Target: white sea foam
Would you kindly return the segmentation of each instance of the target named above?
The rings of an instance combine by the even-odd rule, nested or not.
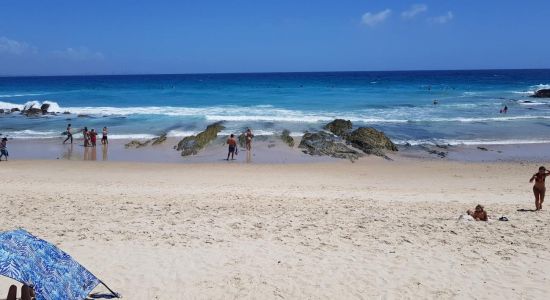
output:
[[[61,132],[55,131],[50,131],[52,130],[46,131],[25,130],[22,130],[18,131],[8,131],[0,132],[4,136],[11,138],[22,139],[44,139],[51,138],[60,137],[62,136]]]
[[[402,145],[409,144],[414,146],[419,145],[450,145],[454,146],[461,145],[473,145],[471,146],[480,145],[508,145],[531,144],[537,144],[550,143],[550,139],[506,139],[502,140],[490,139],[475,139],[471,140],[451,139],[426,139],[422,140],[394,140],[395,144]]]
[[[21,94],[0,94],[0,98],[4,98],[19,97],[36,96],[46,95],[47,93],[26,93]]]
[[[24,105],[11,103],[7,102],[4,102],[0,101],[0,109],[9,109],[7,110],[14,108],[23,109]]]

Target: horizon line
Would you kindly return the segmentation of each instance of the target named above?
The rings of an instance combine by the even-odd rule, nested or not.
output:
[[[115,73],[107,74],[103,73],[89,74],[61,74],[39,75],[35,74],[23,75],[0,75],[0,78],[14,78],[37,77],[63,77],[110,76],[163,76],[186,75],[229,75],[262,74],[305,74],[309,73],[313,74],[318,73],[375,73],[408,72],[435,72],[470,71],[527,71],[550,70],[550,68],[489,68],[485,69],[481,68],[482,69],[415,69],[393,70],[357,70],[323,71],[269,71],[247,72],[200,72],[178,73]]]

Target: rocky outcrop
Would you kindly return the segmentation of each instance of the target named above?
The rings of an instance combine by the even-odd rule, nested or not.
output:
[[[550,98],[550,89],[540,89],[542,90],[537,90],[534,95],[531,95],[531,97],[538,98]]]
[[[43,114],[47,114],[48,112],[49,107],[50,109],[50,104],[46,103],[45,103],[41,105],[40,109],[42,113]]]
[[[5,111],[4,109],[0,109],[0,113],[2,114],[6,112]]]
[[[36,108],[32,106],[28,108],[27,109],[22,111],[21,113],[27,116],[37,116],[42,114],[42,110],[40,108]]]
[[[207,145],[211,142],[216,139],[219,132],[224,129],[221,122],[217,122],[208,126],[204,131],[200,133],[195,136],[186,137],[179,142],[176,149],[181,152],[182,157],[183,156],[195,155]]]
[[[245,133],[241,133],[238,137],[238,140],[237,138],[240,147],[243,148],[247,147],[246,146],[246,135]]]
[[[147,146],[152,141],[150,140],[144,141],[144,142],[136,140],[133,140],[126,144],[125,143],[125,148],[139,148]]]
[[[167,140],[167,135],[165,132],[158,137],[151,139],[151,145],[153,146],[157,145],[161,145],[163,143]]]
[[[18,108],[12,108],[11,110],[12,114],[14,112],[18,112],[21,110]]]
[[[126,144],[125,143],[125,148],[139,148],[144,147],[150,144],[153,146],[162,144],[163,143],[167,140],[167,135],[168,134],[164,133],[159,136],[145,141],[133,140]]]
[[[352,127],[352,122],[348,120],[340,119],[335,119],[335,120],[325,125],[324,129],[328,130],[329,131],[338,136],[344,137],[345,136],[351,131]]]
[[[326,132],[317,132],[315,133],[306,133],[304,134],[300,143],[299,148],[304,149],[303,152],[312,155],[320,155],[329,156],[337,158],[348,159],[353,161],[362,156],[359,152],[343,144],[338,137]]]
[[[382,132],[370,127],[362,127],[353,131],[344,138],[355,147],[359,149],[368,154],[386,157],[384,150],[394,151],[398,151],[397,146]]]
[[[286,129],[282,131],[281,137],[282,141],[286,143],[289,147],[294,147],[295,143],[295,142],[292,136],[290,136],[290,131]]]

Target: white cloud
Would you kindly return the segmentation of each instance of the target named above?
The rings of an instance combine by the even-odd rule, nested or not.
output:
[[[0,36],[0,53],[5,53],[17,55],[21,55],[25,53],[31,52],[34,53],[37,51],[36,48],[26,43],[10,39],[6,37],[2,36],[1,38]]]
[[[415,17],[415,16],[428,10],[428,6],[425,4],[414,4],[407,10],[402,12],[401,15],[403,18],[407,19],[411,19]]]
[[[76,48],[67,48],[63,50],[54,51],[53,54],[60,58],[72,60],[77,61],[94,60],[98,61],[104,59],[104,55],[100,52],[96,52],[91,50],[86,47],[80,47]]]
[[[369,12],[363,14],[361,22],[366,25],[371,27],[386,20],[390,15],[391,14],[391,10],[390,9],[386,9],[377,13],[373,13]]]
[[[454,19],[454,15],[452,11],[448,11],[447,14],[431,18],[430,21],[434,23],[444,24]]]

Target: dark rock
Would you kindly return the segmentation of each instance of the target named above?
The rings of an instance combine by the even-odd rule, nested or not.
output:
[[[163,143],[167,140],[167,135],[168,134],[164,133],[158,137],[151,139],[151,140],[153,146],[162,144]]]
[[[362,154],[355,150],[350,148],[340,141],[340,139],[331,134],[324,132],[317,132],[315,133],[306,133],[304,134],[300,143],[299,148],[304,149],[304,153],[312,155],[324,155],[333,157],[337,158],[348,159],[353,161],[359,158]]]
[[[76,116],[79,118],[91,118],[91,116],[89,115],[84,114],[80,114]]]
[[[22,114],[25,114],[27,116],[36,116],[42,114],[42,110],[38,108],[35,108],[31,106],[26,110],[22,111]]]
[[[394,143],[382,132],[370,127],[362,127],[355,130],[346,136],[346,140],[352,144],[355,147],[362,150],[364,153],[386,157],[383,150],[398,151],[398,149]]]
[[[136,140],[133,140],[126,144],[125,143],[125,148],[139,148],[147,146],[151,141],[151,140],[144,141],[144,142]]]
[[[70,112],[69,111],[65,111],[65,112],[62,113],[64,114],[70,114]]]
[[[340,119],[335,119],[335,120],[325,125],[324,129],[328,130],[329,131],[338,136],[345,136],[351,131],[352,127],[352,122],[348,120]]]
[[[18,108],[13,108],[12,107],[11,112],[18,112],[21,110]]]
[[[538,98],[550,98],[550,89],[540,89],[542,90],[537,90],[534,95],[531,95],[531,97]]]
[[[50,109],[50,104],[46,103],[45,103],[41,105],[40,109],[42,113],[43,114],[47,114],[48,112],[49,107]]]
[[[436,155],[440,157],[441,158],[445,158],[447,154],[446,152],[434,150],[429,150],[428,153]]]
[[[125,143],[125,148],[139,148],[144,147],[150,144],[153,146],[158,145],[159,145],[165,142],[167,138],[166,133],[163,133],[163,134],[159,136],[145,141],[133,140],[126,144]]]
[[[5,112],[4,109],[0,109],[0,113],[3,114]]]
[[[246,135],[245,133],[241,133],[238,137],[238,140],[237,138],[240,147],[243,148],[247,147],[246,146]]]
[[[294,147],[295,143],[295,142],[292,136],[290,136],[290,131],[286,129],[282,131],[281,138],[289,147]]]
[[[478,147],[476,148],[482,151],[489,151],[487,148],[483,147]]]
[[[208,144],[212,141],[216,139],[219,132],[225,128],[222,124],[222,122],[218,122],[208,126],[204,131],[200,133],[195,136],[186,137],[179,142],[176,149],[183,152],[180,154],[183,156],[195,155]]]

